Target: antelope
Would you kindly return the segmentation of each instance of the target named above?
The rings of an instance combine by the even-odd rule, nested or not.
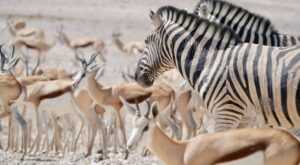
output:
[[[50,42],[45,38],[45,34],[43,30],[42,29],[34,28],[26,28],[26,24],[21,22],[12,26],[10,22],[8,22],[9,31],[10,31],[13,37],[14,37],[12,41],[10,41],[10,44],[15,46],[20,50],[25,48],[27,50],[29,49],[37,51],[37,60],[36,65],[33,67],[31,75],[32,73],[33,75],[36,71],[41,62],[41,59],[45,57],[45,53],[49,51],[55,44],[55,42]],[[29,75],[29,56],[22,51],[21,52],[23,56],[26,69],[26,75]]]
[[[127,101],[131,103],[136,103],[134,104],[140,103],[149,98],[150,102],[159,101],[160,107],[166,107],[171,101],[175,94],[173,90],[169,86],[165,84],[159,84],[148,89],[142,87],[136,83],[126,83],[117,85],[107,88],[103,87],[100,83],[98,83],[95,77],[97,72],[93,71],[87,77],[87,88],[89,92],[95,103],[104,106],[112,106],[116,110],[117,114],[117,120],[119,125],[122,132],[123,142],[126,142],[126,137],[125,130],[122,119],[121,115],[121,111],[123,104],[119,97],[120,95]],[[165,123],[166,127],[170,124],[166,124]],[[165,121],[168,122],[170,121]]]
[[[56,155],[57,154],[62,153],[62,156],[64,156],[67,149],[71,150],[69,151],[74,151],[74,142],[78,137],[78,132],[82,132],[81,131],[83,127],[83,120],[80,115],[74,113],[74,109],[72,108],[62,109],[49,109],[45,111],[40,111],[49,115],[45,115],[51,120],[47,124],[47,130],[51,130],[49,129],[52,128],[52,137],[50,137],[50,144],[48,141],[49,136],[47,133],[46,139],[46,143],[44,140],[44,144],[45,144],[48,143],[46,147],[47,150],[45,152],[49,153],[49,152],[54,150]],[[79,123],[79,130],[80,131],[76,131],[76,127]]]
[[[24,155],[26,152],[26,142],[27,136],[26,132],[27,126],[25,122],[24,124],[22,117],[19,117],[16,110],[11,111],[10,108],[13,103],[19,98],[22,92],[22,86],[13,73],[12,69],[16,66],[19,60],[15,55],[14,53],[14,49],[13,47],[12,52],[9,56],[3,52],[3,46],[4,45],[0,46],[0,67],[2,72],[8,72],[8,74],[6,74],[0,75],[0,98],[2,105],[2,110],[1,115],[0,113],[1,118],[8,116],[9,117],[8,122],[9,120],[9,127],[10,129],[12,124],[11,113],[13,113],[12,117],[17,117],[16,120],[21,127],[22,128],[23,136],[23,141],[22,141],[25,148]],[[11,131],[9,131],[8,138],[8,142],[6,150],[10,148],[12,142]]]
[[[75,52],[73,53],[78,53],[78,50],[81,48],[92,48],[100,58],[103,62],[106,62],[106,57],[105,59],[104,55],[106,52],[106,47],[105,42],[100,39],[92,37],[83,37],[76,39],[72,40],[63,32],[63,28],[61,27],[58,31],[58,39],[63,43],[69,48]]]
[[[120,127],[122,134],[123,142],[126,143],[126,137],[125,130],[122,119],[121,114],[122,103],[118,97],[118,96],[122,91],[125,95],[126,96],[127,95],[126,99],[130,99],[134,102],[138,102],[139,100],[143,100],[151,95],[151,93],[143,90],[135,90],[133,94],[129,95],[125,94],[127,91],[123,90],[125,88],[117,88],[115,87],[105,88],[99,83],[97,81],[95,77],[97,73],[96,71],[92,72],[87,77],[87,88],[90,95],[96,104],[104,106],[105,109],[112,107],[116,110],[118,126],[120,126]],[[125,157],[126,158],[127,156],[127,152],[126,150]]]
[[[176,99],[176,104],[173,110],[168,111],[166,112],[170,114],[161,115],[160,120],[161,126],[164,131],[168,125],[169,126],[173,127],[171,131],[176,133],[175,135],[177,139],[182,138],[189,138],[190,136],[194,136],[196,132],[196,122],[193,117],[192,110],[191,101],[192,95],[191,91],[186,90],[184,91],[179,90],[177,96],[175,97],[175,91],[168,85],[165,86],[166,90],[161,90],[160,88],[156,88],[164,84],[176,83],[176,82],[178,78],[174,78],[177,77],[176,73],[173,69],[173,71],[163,75],[159,80],[160,80],[154,87],[148,88],[146,89],[151,90],[155,92],[157,96],[167,94],[164,98],[166,99],[169,98],[174,97],[173,99]],[[177,111],[178,111],[182,120],[182,131],[178,129],[177,123],[174,116],[176,112]],[[128,82],[131,80],[134,80],[134,76],[129,73],[127,68],[127,72],[122,72],[122,76],[125,81]],[[160,109],[164,110],[167,107],[171,100],[166,100],[168,101],[163,101],[166,103],[161,106],[162,103],[159,103],[160,107]],[[152,104],[155,100],[156,101],[162,102],[164,99],[158,98],[151,100],[150,101]],[[171,116],[171,120],[165,120],[170,116]],[[171,94],[168,96],[167,92]],[[185,137],[180,137],[183,136]]]
[[[87,122],[88,122],[88,129],[89,127],[88,134],[88,141],[86,157],[90,155],[91,155],[92,150],[98,128],[101,130],[104,157],[106,157],[106,140],[104,127],[97,115],[98,114],[102,116],[105,111],[100,105],[97,105],[93,104],[93,100],[89,94],[86,90],[80,90],[77,94],[75,93],[73,97],[74,102],[85,117]]]
[[[197,124],[193,117],[193,108],[191,105],[192,91],[188,90],[184,91],[181,91],[176,98],[176,109],[179,113],[182,120],[182,129],[183,134],[182,139],[188,139],[196,135]]]
[[[139,42],[135,41],[126,43],[126,45],[123,41],[122,42],[120,38],[121,34],[119,33],[114,33],[112,34],[113,42],[119,50],[125,54],[130,55],[137,55],[143,51],[144,47],[144,46],[143,42]]]
[[[161,129],[157,118],[160,114],[156,103],[153,103],[145,115],[141,115],[137,108],[135,118],[133,121],[133,129],[126,147],[131,150],[144,138],[150,151],[154,154],[167,165],[211,165],[239,159],[252,154],[258,151],[262,151],[264,156],[264,164],[269,165],[279,165],[283,164],[296,165],[300,163],[300,143],[298,139],[285,130],[281,129],[262,128],[258,129],[253,128],[239,129],[210,134],[203,134],[186,141],[180,141],[182,142],[175,141],[168,137]]]
[[[39,69],[36,74],[37,75],[41,75],[47,77],[47,80],[56,80],[70,78],[72,77],[72,75],[67,73],[64,69],[61,69],[52,68],[48,69]]]
[[[26,101],[31,103],[32,104],[34,108],[36,113],[37,135],[34,140],[34,142],[30,149],[32,152],[34,148],[36,145],[36,152],[38,151],[40,147],[41,131],[41,125],[39,117],[39,112],[38,110],[39,106],[43,100],[55,98],[64,94],[68,92],[73,92],[77,87],[81,81],[84,77],[86,73],[90,71],[94,67],[91,67],[96,57],[96,55],[92,55],[88,61],[82,59],[78,55],[76,59],[80,61],[82,65],[81,69],[73,78],[69,79],[63,79],[48,81],[43,81],[37,82],[27,87],[30,91],[27,96]]]

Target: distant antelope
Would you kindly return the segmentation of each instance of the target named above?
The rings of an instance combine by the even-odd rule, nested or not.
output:
[[[143,139],[147,138],[146,143],[151,152],[167,165],[211,165],[239,159],[252,154],[258,151],[262,151],[264,155],[264,165],[281,165],[283,164],[296,165],[300,163],[300,141],[285,130],[268,128],[264,129],[257,129],[249,128],[245,129],[231,130],[224,132],[200,135],[187,141],[178,142],[171,139],[161,130],[160,125],[157,118],[160,114],[156,103],[154,103],[145,115],[136,115],[133,121],[133,127],[131,135],[127,144],[128,149],[132,149]],[[136,112],[136,114],[140,114],[140,112]]]
[[[105,110],[99,105],[95,105],[93,100],[89,94],[86,90],[80,90],[79,92],[74,94],[73,98],[74,102],[78,107],[85,117],[87,122],[88,122],[88,140],[87,151],[86,156],[92,155],[91,154],[97,132],[99,128],[100,129],[102,137],[103,151],[104,157],[106,157],[106,139],[105,135],[106,136],[104,128],[103,123],[100,122],[98,117],[97,114],[102,115],[104,115],[103,114]]]
[[[143,42],[139,42],[135,41],[124,43],[120,38],[121,34],[119,33],[113,33],[112,37],[113,39],[114,44],[115,44],[120,51],[128,55],[137,55],[142,52],[144,48],[144,44]]]
[[[41,69],[37,70],[36,74],[38,75],[42,75],[46,77],[47,77],[48,80],[55,80],[62,79],[71,78],[72,76],[72,74],[67,73],[65,69],[49,68],[51,69]]]
[[[38,82],[32,85],[27,87],[29,92],[26,101],[31,102],[34,107],[36,111],[37,131],[37,135],[32,146],[31,147],[31,152],[36,145],[36,152],[39,150],[40,146],[41,132],[41,128],[38,108],[42,101],[48,99],[55,98],[64,94],[68,92],[73,92],[75,89],[79,84],[88,71],[91,69],[91,64],[92,66],[97,55],[92,55],[88,61],[83,60],[79,56],[77,59],[81,62],[82,66],[81,70],[73,77],[71,79],[69,78],[50,81],[48,81]]]
[[[29,73],[29,56],[22,51],[23,56],[26,68],[27,75],[35,73],[37,69],[41,62],[42,58],[46,57],[45,56],[45,53],[49,51],[55,44],[55,42],[50,42],[46,39],[44,31],[42,29],[34,28],[27,28],[25,22],[20,22],[14,25],[11,24],[11,22],[8,22],[8,26],[13,38],[10,42],[10,44],[14,45],[20,50],[24,48],[27,50],[29,49],[37,51],[37,60],[36,64],[32,70],[32,73]]]
[[[72,40],[71,40],[63,30],[62,26],[58,31],[58,39],[62,42],[69,48],[75,52],[73,53],[78,53],[78,50],[82,48],[93,48],[95,51],[98,56],[99,54],[100,59],[104,62],[106,62],[106,57],[105,59],[104,55],[106,52],[106,45],[104,41],[98,38],[94,37],[83,37]]]
[[[12,53],[9,55],[4,53],[3,46],[2,44],[0,47],[0,64],[1,72],[5,73],[0,75],[0,100],[2,105],[1,118],[8,116],[9,117],[8,121],[9,121],[8,127],[11,128],[12,121],[12,117],[20,116],[17,114],[17,110],[12,111],[10,108],[13,103],[19,98],[22,93],[22,86],[13,73],[13,68],[15,67],[19,60],[15,55],[14,52],[14,48],[12,49]],[[16,120],[21,127],[22,128],[23,136],[23,144],[25,149],[24,153],[26,153],[26,142],[27,136],[26,131],[27,133],[27,127],[26,123],[23,122],[23,119],[18,117]],[[10,129],[9,129],[7,149],[8,150],[12,144],[11,133]],[[11,113],[15,114],[11,116]]]

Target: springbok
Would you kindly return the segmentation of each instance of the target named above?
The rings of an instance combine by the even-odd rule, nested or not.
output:
[[[69,48],[75,52],[73,53],[78,53],[78,50],[84,48],[91,48],[96,51],[95,52],[100,58],[103,62],[106,62],[106,57],[105,59],[104,55],[106,52],[106,46],[105,42],[98,38],[92,37],[83,37],[76,39],[72,40],[67,36],[65,32],[63,32],[63,27],[59,27],[61,28],[58,31],[58,39],[63,43]]]
[[[112,87],[108,88],[104,88],[103,85],[97,82],[96,77],[97,72],[95,71],[90,73],[87,77],[87,88],[90,95],[96,104],[103,106],[106,110],[107,108],[111,109],[111,107],[116,110],[117,118],[117,124],[120,128],[121,130],[123,143],[126,143],[126,137],[123,119],[122,119],[121,115],[122,103],[118,96],[120,95],[124,95],[125,99],[131,100],[132,103],[143,101],[151,95],[151,92],[148,92],[141,89],[135,89],[135,91],[131,91],[129,88],[133,89],[135,87],[131,87],[125,88],[129,90],[125,90],[124,86],[123,88]],[[126,150],[125,157],[127,157],[127,152]]]
[[[188,90],[184,90],[186,91],[181,91],[179,92],[177,97],[176,98],[176,103],[175,101],[176,106],[176,110],[179,112],[182,122],[182,140],[184,139],[188,139],[196,135],[197,124],[193,116],[193,108],[191,104],[192,95],[192,91]]]
[[[70,78],[72,77],[72,75],[67,73],[65,69],[49,68],[51,69],[41,69],[37,70],[37,75],[42,75],[46,77],[47,77],[48,80],[57,80],[61,79]]]
[[[8,134],[8,142],[6,150],[8,150],[12,144],[12,140],[10,128],[12,127],[12,117],[17,117],[16,120],[22,129],[23,134],[22,137],[22,143],[24,150],[25,148],[24,154],[27,152],[26,147],[27,131],[27,127],[26,123],[23,123],[24,119],[17,114],[17,109],[13,110],[14,111],[10,110],[11,105],[19,98],[22,93],[22,86],[13,73],[13,69],[19,61],[18,57],[15,56],[13,47],[11,54],[9,56],[8,53],[3,53],[3,46],[4,45],[0,46],[0,64],[1,72],[9,73],[7,74],[1,74],[0,77],[0,98],[2,105],[2,110],[1,115],[0,113],[1,118],[8,117],[9,124],[8,125],[9,129]]]
[[[89,71],[94,68],[90,66],[95,62],[96,55],[92,55],[88,61],[85,60],[77,56],[77,58],[76,59],[80,61],[82,65],[81,69],[73,78],[69,79],[67,79],[69,78],[50,81],[40,81],[33,84],[29,86],[27,86],[28,90],[28,97],[27,95],[26,101],[31,103],[36,111],[37,136],[36,137],[32,146],[31,147],[31,151],[33,150],[36,145],[36,152],[39,150],[40,146],[42,131],[41,128],[41,122],[39,118],[39,113],[38,108],[42,101],[48,99],[55,98],[64,94],[68,92],[73,92],[79,84],[86,74],[86,72],[90,72]]]
[[[103,149],[102,152],[104,157],[106,157],[106,136],[103,124],[99,119],[97,114],[102,115],[104,115],[103,114],[105,110],[99,105],[96,105],[92,103],[94,102],[87,90],[80,90],[79,92],[74,94],[76,96],[72,96],[75,104],[76,104],[79,109],[84,116],[88,124],[88,141],[86,157],[90,155],[91,155],[93,146],[98,129],[99,128],[101,132],[102,138]]]
[[[133,121],[133,127],[131,135],[127,144],[128,149],[131,150],[143,139],[147,138],[146,142],[149,149],[152,153],[159,157],[159,159],[168,165],[211,165],[239,159],[252,154],[258,151],[262,151],[264,155],[264,164],[269,165],[281,165],[283,164],[296,165],[300,163],[300,143],[297,138],[293,136],[287,131],[280,129],[262,128],[258,129],[250,128],[233,130],[217,133],[200,135],[187,141],[177,142],[168,137],[161,129],[157,118],[160,114],[156,103],[154,103],[144,116],[139,114],[141,114],[137,108],[135,118]]]
[[[23,60],[25,64],[26,70],[26,75],[34,74],[36,71],[41,62],[41,60],[45,58],[45,54],[55,45],[55,42],[50,42],[46,39],[45,34],[43,30],[38,28],[27,28],[25,22],[23,23],[21,22],[12,26],[10,22],[8,22],[9,31],[10,31],[13,37],[13,38],[10,42],[10,44],[16,46],[16,48],[20,50],[23,56]],[[29,70],[29,55],[24,53],[21,49],[30,50],[28,49],[35,50],[37,53],[37,61],[31,72],[31,74]]]
[[[143,42],[138,42],[136,41],[125,43],[120,39],[121,34],[119,33],[114,33],[112,34],[113,42],[119,50],[125,54],[130,55],[137,55],[143,51],[144,47],[144,46]]]
[[[118,124],[117,124],[120,128],[122,132],[123,142],[126,143],[126,137],[123,119],[122,119],[121,115],[121,111],[123,104],[119,97],[120,95],[127,101],[132,104],[137,104],[142,102],[149,98],[150,102],[158,101],[160,107],[164,108],[169,105],[171,101],[175,96],[175,92],[171,87],[166,84],[161,83],[154,86],[150,88],[144,88],[136,83],[125,83],[105,88],[102,84],[97,82],[96,77],[97,72],[93,71],[87,77],[87,88],[89,92],[95,103],[96,103],[105,107],[110,106],[116,110],[117,114],[117,118]],[[165,128],[170,125],[169,122],[171,121],[165,121]],[[178,131],[173,131],[176,132]]]
[[[168,94],[166,93],[172,92],[171,96],[176,100],[175,111],[166,111],[169,113],[173,113],[171,114],[160,115],[164,117],[159,117],[163,120],[160,120],[161,126],[164,131],[167,126],[171,126],[173,127],[172,132],[175,132],[176,134],[177,139],[181,138],[185,138],[187,139],[196,134],[196,130],[197,124],[194,118],[193,111],[195,107],[192,105],[192,91],[190,90],[183,90],[181,89],[176,91],[170,91],[173,90],[170,86],[171,85],[167,85],[165,89],[167,89],[167,91],[155,87],[147,88],[148,90],[155,89],[154,91],[158,92],[164,94],[162,93]],[[179,80],[178,76],[179,76],[176,70],[171,70],[171,71],[161,76],[158,82],[155,86],[157,86],[157,84],[173,84],[176,90],[176,84]],[[175,115],[176,112],[178,112],[182,122],[181,130],[177,128],[179,127],[174,122],[170,122],[171,120],[167,121],[165,119],[170,116],[170,115]],[[129,73],[129,68],[127,68],[127,73],[126,71],[122,72],[122,76],[123,78],[126,82],[135,81],[133,75]],[[169,100],[164,102],[168,104],[163,104],[163,106],[160,106],[160,109],[164,110],[168,105],[171,101]],[[156,99],[152,99],[151,102],[156,101],[162,102],[164,99],[158,98]],[[172,116],[172,121],[175,121],[175,117],[173,116]],[[165,97],[165,99],[170,98],[171,97]],[[175,93],[176,93],[176,97],[175,97]],[[161,105],[161,103],[158,104]]]

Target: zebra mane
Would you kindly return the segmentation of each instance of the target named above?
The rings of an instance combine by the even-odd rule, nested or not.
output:
[[[240,43],[241,41],[240,37],[231,29],[227,27],[220,24],[214,23],[216,22],[211,22],[208,20],[204,18],[200,18],[200,17],[192,13],[190,13],[185,10],[176,8],[172,6],[163,6],[157,10],[157,14],[160,15],[163,21],[170,21],[174,23],[175,23],[179,20],[177,18],[181,17],[180,16],[187,20],[190,19],[193,21],[195,21],[199,22],[199,25],[204,24],[209,25],[207,26],[213,27],[217,30],[221,31],[223,34],[227,34],[235,40],[236,40],[237,43]],[[197,28],[199,27],[194,27]]]
[[[232,3],[228,2],[224,0],[205,0],[207,1],[210,3],[218,3],[229,6],[232,9],[239,9],[244,12],[247,13],[255,18],[262,20],[262,22],[266,25],[264,26],[269,26],[270,29],[274,32],[278,32],[277,28],[275,28],[275,27],[271,21],[271,20],[263,16],[250,11],[238,5],[236,5]],[[202,1],[204,1],[204,0],[200,0],[197,4],[193,12],[194,14],[199,15],[199,13],[201,9],[200,7],[202,3],[207,3]]]

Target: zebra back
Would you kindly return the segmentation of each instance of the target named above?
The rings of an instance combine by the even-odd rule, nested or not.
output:
[[[151,18],[153,22],[157,21],[156,29],[146,38],[146,47],[140,60],[135,75],[135,79],[141,84],[147,86],[151,86],[157,77],[158,70],[168,70],[163,68],[176,67],[181,74],[198,93],[202,100],[204,109],[210,114],[215,121],[215,128],[210,129],[218,131],[246,126],[250,123],[262,125],[268,124],[271,126],[289,128],[300,125],[300,105],[298,102],[300,95],[300,73],[299,69],[300,53],[300,46],[284,48],[278,48],[256,44],[240,43],[239,39],[233,31],[220,25],[201,18],[184,10],[168,6],[159,9]],[[224,45],[223,49],[218,48],[219,45]]]
[[[221,32],[220,33],[224,35],[227,35],[235,45],[241,43],[242,43],[240,38],[233,30],[226,26],[221,25],[223,24],[218,24],[214,22],[210,22],[210,21],[204,18],[199,17],[193,13],[189,13],[189,12],[183,9],[178,9],[172,6],[165,6],[163,7],[162,7],[157,10],[157,14],[161,16],[162,19],[166,22],[170,22],[175,23],[186,29],[190,30],[191,31],[195,30],[200,27],[198,26],[201,24]],[[196,22],[193,27],[191,27],[192,22]]]
[[[279,47],[286,47],[299,44],[300,42],[300,38],[281,33],[279,32],[268,18],[262,16],[252,12],[242,7],[223,0],[201,0],[197,4],[194,10],[195,14],[201,17],[205,17],[211,21],[221,24],[230,28],[240,37],[243,42],[253,43]]]

